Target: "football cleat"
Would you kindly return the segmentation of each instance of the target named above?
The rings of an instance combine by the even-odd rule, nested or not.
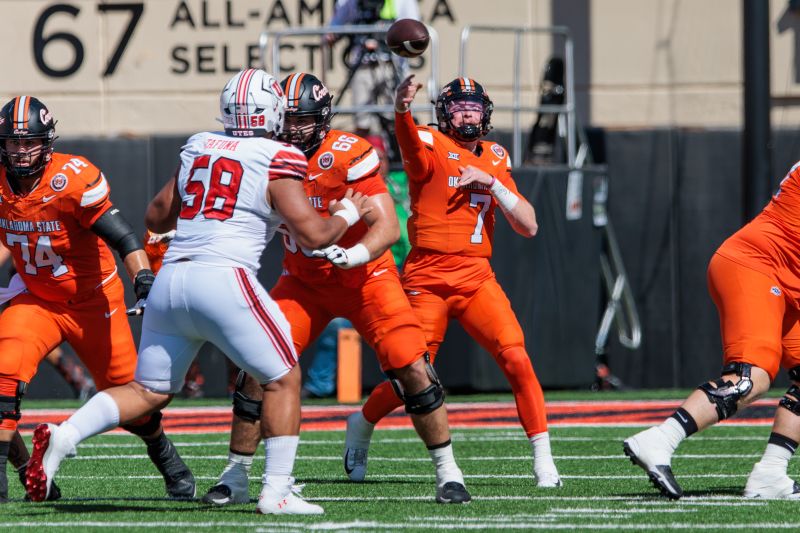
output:
[[[437,503],[450,504],[456,504],[471,502],[471,496],[464,485],[455,481],[450,481],[437,488],[436,499]]]
[[[366,421],[360,411],[359,411],[348,416],[346,426],[344,458],[344,469],[351,481],[360,482],[364,480],[367,472],[367,462],[369,445],[374,425]]]
[[[32,501],[39,502],[49,499],[54,492],[53,485],[53,479],[63,459],[75,456],[76,450],[56,424],[41,424],[34,430],[33,441],[33,449],[26,473],[26,492]]]
[[[324,509],[320,506],[307,502],[300,495],[303,485],[292,485],[286,494],[282,495],[269,485],[263,485],[261,493],[258,500],[256,512],[260,514],[284,514],[313,515],[324,514]]]
[[[234,504],[249,503],[249,496],[248,492],[234,491],[227,485],[220,483],[210,488],[206,494],[202,497],[201,501],[204,503],[220,506]]]
[[[48,496],[46,501],[55,501],[61,498],[61,493],[60,489],[53,480],[51,487],[50,493]],[[21,467],[17,470],[20,481],[25,489],[26,482],[27,463]],[[25,497],[25,501],[30,501],[30,497],[26,493]]]
[[[153,463],[157,468],[164,478],[167,495],[174,499],[191,499],[195,497],[196,491],[196,483],[191,471],[181,458],[171,441],[162,433],[160,437],[154,441],[147,443],[147,453]]]
[[[534,472],[535,477],[537,481],[537,488],[554,488],[561,487],[563,484],[561,479],[557,471],[554,468],[553,471],[546,471]]]
[[[683,491],[675,479],[670,466],[671,454],[663,447],[663,438],[658,427],[652,427],[625,440],[623,444],[623,451],[632,463],[640,467],[644,470],[655,487],[660,490],[662,495],[670,499],[677,500],[683,495]]]
[[[362,448],[346,448],[344,456],[344,469],[351,481],[360,482],[365,479],[367,466],[368,449]]]
[[[225,469],[220,477],[219,482],[213,487],[203,496],[202,501],[206,503],[220,506],[224,505],[245,503],[249,503],[249,482],[247,470],[243,464],[229,462]]]
[[[744,497],[749,498],[780,499],[800,499],[800,485],[789,477],[784,469],[766,466],[759,462],[754,465],[754,466],[748,478],[744,492]]]

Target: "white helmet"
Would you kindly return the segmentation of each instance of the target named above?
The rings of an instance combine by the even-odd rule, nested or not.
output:
[[[220,96],[220,106],[221,120],[228,135],[243,137],[265,136],[267,134],[279,135],[283,129],[285,104],[283,91],[275,78],[260,69],[248,69],[239,72],[228,81]]]

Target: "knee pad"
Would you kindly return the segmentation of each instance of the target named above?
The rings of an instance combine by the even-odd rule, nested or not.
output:
[[[800,366],[796,366],[788,370],[788,375],[791,380],[796,382],[800,382]]]
[[[800,388],[793,383],[779,402],[779,406],[784,408],[796,415],[800,417]]]
[[[253,400],[242,391],[246,378],[246,373],[241,369],[236,380],[235,390],[233,396],[233,413],[239,417],[250,422],[255,422],[260,421],[262,409],[262,401]]]
[[[17,383],[15,394],[14,396],[4,396],[0,395],[0,424],[5,420],[11,420],[16,423],[21,417],[20,407],[22,398],[27,390],[27,383],[19,380]]]
[[[406,414],[427,414],[436,410],[444,403],[445,394],[437,374],[430,362],[430,355],[426,352],[424,356],[426,372],[432,384],[416,394],[405,394],[401,384],[393,372],[387,372],[391,384],[398,397],[404,402]]]
[[[750,376],[752,365],[747,363],[734,362],[726,365],[722,368],[721,374],[726,374],[735,373],[739,378],[738,382],[734,384],[731,380],[725,381],[720,378],[711,383],[704,383],[697,387],[704,392],[711,403],[715,405],[719,420],[724,420],[732,416],[737,412],[739,400],[747,395],[752,389],[752,381]]]
[[[161,411],[156,411],[147,417],[143,417],[132,422],[119,427],[135,435],[143,438],[153,435],[160,427],[163,416]]]

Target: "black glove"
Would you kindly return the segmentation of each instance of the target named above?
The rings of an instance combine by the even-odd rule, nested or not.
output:
[[[135,275],[134,282],[134,290],[137,300],[146,300],[147,297],[151,289],[155,279],[155,274],[149,269],[142,269]]]

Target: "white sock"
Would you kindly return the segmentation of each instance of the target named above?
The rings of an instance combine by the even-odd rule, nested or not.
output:
[[[282,495],[286,495],[295,479],[291,476],[299,442],[299,436],[278,436],[264,439],[265,453],[266,462],[264,475],[262,480],[264,485],[268,485]]]
[[[442,486],[448,482],[454,481],[463,485],[464,481],[463,474],[455,462],[452,445],[451,443],[446,446],[428,450],[434,464],[436,471],[437,485]]]
[[[119,409],[113,398],[105,392],[98,392],[84,405],[60,426],[74,446],[86,439],[119,426]]]
[[[788,467],[788,463],[792,456],[792,452],[784,447],[775,444],[769,443],[766,448],[761,460],[762,465],[781,468],[785,472]]]
[[[674,452],[680,444],[686,437],[686,432],[679,422],[670,416],[662,423],[658,427],[664,435],[665,437],[664,443],[668,445],[671,452]]]
[[[531,444],[534,461],[534,471],[544,471],[550,473],[555,468],[552,456],[551,448],[550,444],[549,433],[545,431],[534,435],[529,438]]]
[[[353,417],[353,425],[354,430],[348,435],[351,439],[346,442],[346,446],[352,448],[369,448],[370,441],[375,427],[375,424],[370,423],[363,415],[362,411],[358,411],[357,416]]]
[[[229,452],[228,461],[219,479],[223,479],[227,473],[236,470],[243,469],[246,475],[250,473],[254,457],[251,455],[241,455],[233,452]]]

